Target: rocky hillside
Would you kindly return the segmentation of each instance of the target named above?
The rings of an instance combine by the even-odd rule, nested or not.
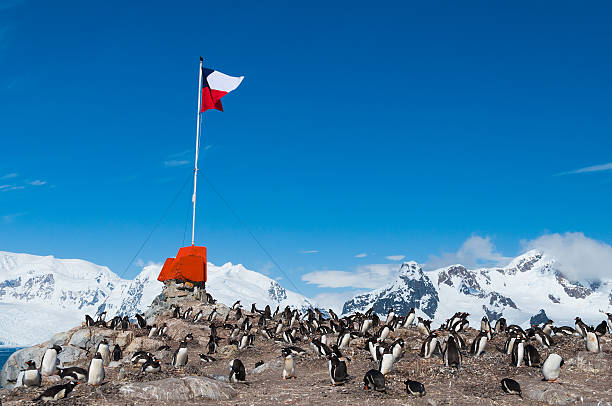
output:
[[[472,322],[478,322],[484,313],[493,321],[503,315],[509,322],[524,325],[542,309],[546,309],[548,316],[559,323],[572,324],[574,315],[580,314],[584,320],[594,324],[601,316],[600,310],[612,310],[612,280],[607,280],[589,284],[570,281],[559,272],[554,259],[534,250],[517,257],[505,267],[475,269],[471,270],[461,265],[455,265],[431,271],[424,271],[416,262],[407,262],[402,265],[394,281],[369,293],[358,295],[344,304],[343,315],[373,307],[378,314],[386,314],[391,307],[403,313],[413,307],[423,316],[441,323],[458,308],[473,315]]]

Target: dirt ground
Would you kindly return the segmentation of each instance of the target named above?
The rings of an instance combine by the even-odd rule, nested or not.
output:
[[[351,340],[350,348],[343,350],[343,354],[351,359],[347,369],[351,378],[345,385],[332,387],[329,380],[327,360],[312,353],[308,339],[294,344],[306,350],[305,354],[295,357],[297,379],[281,380],[281,348],[286,345],[257,336],[254,347],[240,350],[227,342],[228,330],[218,329],[218,333],[223,339],[212,363],[201,363],[198,354],[206,352],[209,330],[207,322],[196,324],[177,319],[170,319],[165,315],[157,318],[168,322],[171,338],[159,339],[159,345],[168,344],[172,351],[154,352],[163,362],[162,371],[155,374],[142,374],[139,367],[129,364],[129,354],[124,354],[128,362],[116,368],[106,368],[106,382],[97,388],[84,384],[78,385],[68,399],[52,402],[70,405],[145,405],[157,403],[127,400],[119,396],[119,387],[127,382],[159,380],[163,378],[190,375],[204,376],[225,380],[229,371],[229,362],[234,358],[240,358],[247,368],[247,383],[231,385],[239,392],[236,398],[225,401],[195,400],[178,404],[255,405],[414,405],[532,405],[548,404],[504,393],[499,382],[507,376],[519,382],[524,394],[530,390],[558,389],[568,397],[565,402],[552,399],[550,404],[612,404],[612,340],[608,334],[601,338],[602,354],[586,354],[583,338],[554,336],[556,345],[548,350],[534,342],[543,360],[552,352],[559,353],[565,361],[558,383],[543,383],[540,368],[523,367],[517,368],[510,365],[510,357],[502,352],[505,340],[505,335],[494,336],[488,343],[486,352],[478,358],[468,355],[465,348],[463,352],[463,364],[459,369],[445,367],[440,357],[424,359],[418,355],[423,338],[415,328],[399,329],[391,333],[390,339],[401,337],[406,341],[403,358],[394,365],[393,371],[386,376],[387,391],[383,393],[363,390],[363,376],[367,370],[378,367],[364,348],[365,340],[359,339]],[[29,404],[45,388],[18,388],[0,391],[0,404]],[[171,366],[172,353],[180,340],[188,331],[194,333],[194,341],[189,344],[189,363],[184,369],[176,369]],[[416,398],[406,393],[404,382],[407,378],[424,383],[427,393],[424,398]],[[258,361],[269,363],[270,368],[258,374],[251,373]],[[463,333],[468,345],[477,334],[476,330],[470,329]],[[58,376],[45,380],[45,386],[59,383]],[[146,330],[136,330],[136,336],[146,336]],[[334,343],[337,335],[328,335],[329,342]],[[76,365],[87,367],[88,359]],[[120,369],[124,378],[119,380]]]

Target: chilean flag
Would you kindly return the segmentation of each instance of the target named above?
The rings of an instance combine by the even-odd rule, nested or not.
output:
[[[215,109],[223,111],[223,108],[221,102],[221,98],[238,87],[245,76],[233,77],[211,69],[206,68],[202,68],[202,75],[203,79],[202,90],[202,97],[201,112],[204,112],[209,109]]]

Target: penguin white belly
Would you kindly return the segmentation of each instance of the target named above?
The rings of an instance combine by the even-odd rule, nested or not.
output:
[[[187,362],[187,348],[180,348],[177,354],[176,355],[174,366],[184,366]]]
[[[369,342],[368,344],[369,346],[369,350],[372,357],[373,361],[378,361],[377,347],[373,342]]]
[[[44,376],[51,376],[55,374],[57,365],[57,353],[55,349],[50,348],[45,351],[41,365],[41,374]]]
[[[407,327],[413,324],[415,318],[415,314],[413,313],[411,313],[407,318],[405,324],[404,322],[404,327]]]
[[[366,319],[363,324],[361,329],[361,333],[365,333],[370,329],[372,322],[370,319]]]
[[[393,356],[394,360],[398,360],[401,358],[403,351],[402,347],[398,344],[396,344],[393,349]]]
[[[284,379],[291,378],[295,376],[295,366],[293,358],[290,354],[289,356],[285,357],[283,372],[283,377]]]
[[[156,327],[152,327],[148,335],[148,338],[153,338],[158,332],[158,328]]]
[[[88,373],[88,385],[97,385],[101,384],[104,379],[104,374],[105,376],[103,361],[102,359],[95,358],[91,361]]]
[[[100,344],[98,348],[98,351],[101,355],[104,362],[104,365],[108,365],[110,362],[110,350],[108,345],[106,344]]]
[[[328,361],[328,365],[330,380],[332,385],[336,384],[335,383],[333,376],[334,374],[334,369],[331,360]]]
[[[486,347],[488,340],[489,339],[485,336],[479,340],[476,354],[474,355],[478,356],[483,352]]]
[[[437,337],[436,339],[435,337],[431,339],[428,345],[426,345],[425,358],[430,358],[433,353],[434,352],[438,342]]]
[[[320,343],[321,342],[323,344],[327,345],[328,340],[326,335],[324,333],[321,337]]]
[[[344,334],[340,343],[339,348],[341,349],[346,348],[349,344],[350,338],[350,334]]]
[[[560,369],[559,362],[553,359],[549,356],[544,363],[542,370],[543,377],[547,380],[555,380],[559,377],[560,373]]]
[[[518,344],[517,351],[517,367],[520,367],[522,363],[524,355],[524,344],[525,343],[521,342]]]
[[[28,370],[24,371],[23,378],[23,385],[28,386],[40,386],[41,382],[41,377],[38,371],[38,370],[33,369],[35,370]]]
[[[589,352],[598,353],[600,352],[600,348],[599,341],[596,335],[592,332],[588,332],[585,339],[586,343],[586,347]]]
[[[388,336],[390,331],[388,327],[385,326],[382,331],[380,337],[379,341],[384,341]]]
[[[388,353],[384,353],[382,357],[380,367],[380,372],[384,375],[385,375],[392,371],[393,367],[393,355]]]

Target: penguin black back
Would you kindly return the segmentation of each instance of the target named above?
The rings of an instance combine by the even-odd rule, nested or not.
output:
[[[367,390],[372,389],[383,392],[386,390],[385,385],[385,378],[383,374],[379,371],[375,369],[371,369],[365,374],[364,379],[364,389]]]
[[[423,384],[419,382],[410,380],[409,379],[404,382],[406,386],[406,392],[414,396],[421,397],[425,396],[426,393],[425,388]]]
[[[512,379],[508,378],[504,378],[501,382],[501,386],[503,391],[510,394],[517,394],[522,400],[522,396],[521,389],[519,383]]]

